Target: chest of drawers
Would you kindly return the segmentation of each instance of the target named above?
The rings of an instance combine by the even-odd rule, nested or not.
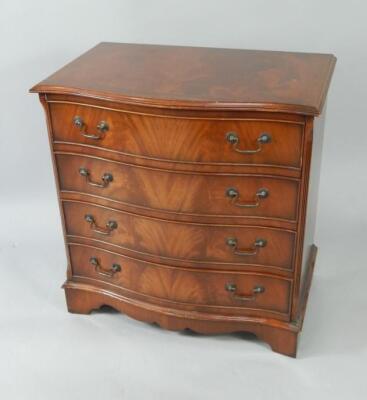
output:
[[[297,339],[302,326],[316,255],[313,235],[323,131],[323,107],[335,62],[332,55],[107,43],[101,43],[30,90],[38,93],[46,114],[68,259],[67,278],[64,287],[69,311],[84,314],[107,304],[134,318],[175,330],[189,329],[203,333],[249,331],[270,344],[273,350],[291,356],[296,356]]]

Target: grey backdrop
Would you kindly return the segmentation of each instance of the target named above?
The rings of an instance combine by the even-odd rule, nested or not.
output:
[[[55,2],[40,0],[0,0],[0,302],[0,397],[6,399],[97,399],[103,396],[107,399],[219,399],[244,397],[256,399],[299,399],[320,398],[324,399],[367,398],[367,386],[365,372],[367,359],[366,338],[367,275],[366,254],[367,225],[366,206],[367,137],[366,126],[367,57],[366,1],[338,1],[334,0],[218,1],[67,0]],[[317,234],[320,250],[297,361],[270,352],[267,345],[245,335],[221,335],[209,337],[167,332],[116,313],[95,313],[88,317],[67,314],[60,286],[65,277],[65,257],[43,112],[36,96],[26,93],[31,86],[100,41],[115,41],[333,53],[339,58],[329,94],[321,179]]]

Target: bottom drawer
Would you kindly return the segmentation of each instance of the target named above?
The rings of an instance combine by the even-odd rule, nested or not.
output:
[[[152,263],[135,259],[90,246],[73,243],[69,244],[72,273],[74,277],[79,277],[100,280],[120,287],[139,294],[166,301],[175,302],[174,306],[179,307],[189,305],[212,308],[224,307],[234,309],[237,313],[239,309],[258,310],[260,315],[265,311],[285,316],[289,314],[289,309],[292,280],[258,273],[242,272],[213,271],[194,269],[187,269]]]

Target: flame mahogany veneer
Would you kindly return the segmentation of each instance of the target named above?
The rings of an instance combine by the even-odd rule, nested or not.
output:
[[[64,285],[69,312],[88,313],[107,304],[134,318],[174,330],[189,329],[204,333],[249,331],[270,344],[273,350],[291,356],[296,356],[298,334],[302,327],[316,256],[313,236],[323,131],[323,108],[335,61],[333,55],[131,44],[101,43],[30,90],[39,94],[46,115],[68,258],[67,280]]]

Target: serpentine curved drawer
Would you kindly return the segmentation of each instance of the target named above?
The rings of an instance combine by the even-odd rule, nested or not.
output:
[[[66,235],[92,239],[101,246],[105,244],[114,246],[126,251],[133,252],[138,256],[150,259],[151,256],[159,257],[162,262],[184,261],[196,266],[204,264],[230,266],[234,264],[243,265],[268,266],[276,269],[292,271],[293,265],[295,232],[286,230],[252,226],[235,226],[188,223],[179,223],[172,221],[146,217],[84,202],[63,201],[63,208],[65,215]]]
[[[73,277],[100,281],[129,290],[128,296],[143,295],[151,299],[158,299],[169,302],[178,309],[193,306],[198,309],[205,309],[212,312],[216,309],[227,313],[234,310],[242,314],[248,312],[253,315],[286,318],[289,313],[289,298],[291,291],[292,283],[290,279],[270,276],[248,272],[240,272],[234,273],[222,271],[208,271],[188,269],[150,263],[99,249],[95,247],[69,244]]]
[[[237,175],[206,173],[183,173],[172,170],[161,170],[114,162],[89,156],[56,152],[56,160],[60,182],[60,188],[62,192],[76,192],[88,194],[143,208],[178,214],[188,214],[194,216],[221,216],[238,219],[244,217],[262,220],[267,218],[295,222],[297,217],[298,195],[299,180],[295,179],[256,175]]]
[[[299,170],[301,166],[301,158],[304,123],[283,119],[275,120],[256,117],[241,118],[191,117],[184,116],[179,112],[174,115],[147,115],[86,105],[59,101],[50,103],[51,121],[54,143],[62,142],[82,144],[140,157],[178,163],[230,165],[251,165],[280,167]]]

